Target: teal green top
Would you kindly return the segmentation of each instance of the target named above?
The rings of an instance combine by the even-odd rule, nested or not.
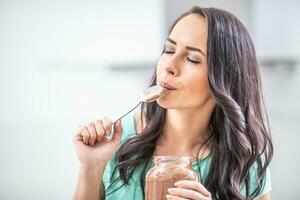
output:
[[[119,181],[110,188],[108,192],[115,190],[116,188],[120,188],[111,194],[106,195],[106,200],[117,200],[121,199],[134,200],[143,200],[142,189],[140,183],[140,176],[141,168],[137,168],[133,174],[132,178],[130,180],[128,185],[122,185],[123,181]],[[123,132],[121,142],[123,142],[127,139],[136,135],[135,125],[134,118],[134,113],[132,113],[122,119]],[[111,176],[114,169],[116,165],[115,166],[114,157],[107,165],[104,172],[102,179],[106,191],[111,182]],[[211,156],[209,155],[204,158],[198,162],[200,167],[201,176],[202,178],[201,183],[204,182],[208,174],[211,160]],[[263,188],[259,196],[263,196],[267,192],[271,191],[271,181],[269,168],[268,167],[264,181]],[[252,192],[256,189],[258,185],[256,180],[257,166],[255,163],[250,169],[251,181],[250,192]],[[197,161],[191,164],[194,170],[198,171]],[[113,180],[120,175],[117,170],[113,179]],[[241,192],[245,197],[245,187],[243,187]],[[153,162],[149,168],[149,169],[154,166]]]

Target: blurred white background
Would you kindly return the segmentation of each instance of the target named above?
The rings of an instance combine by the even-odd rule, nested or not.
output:
[[[299,4],[297,0],[276,1],[272,0],[220,0],[216,1],[166,0],[129,0],[125,1],[109,0],[80,0],[76,1],[66,0],[54,1],[22,0],[0,0],[0,137],[0,200],[27,199],[71,199],[75,187],[77,163],[71,140],[73,133],[78,126],[105,114],[113,119],[121,114],[136,103],[141,90],[147,86],[160,55],[169,26],[174,19],[193,5],[218,7],[231,11],[241,19],[247,27],[253,38],[262,68],[263,84],[275,148],[275,153],[271,168],[273,190],[271,199],[278,200],[284,199],[293,200],[300,199],[298,179],[300,175],[298,168],[300,161],[297,151],[299,138],[297,129],[300,119],[298,114],[300,110],[298,103],[300,82],[299,62],[300,48]]]

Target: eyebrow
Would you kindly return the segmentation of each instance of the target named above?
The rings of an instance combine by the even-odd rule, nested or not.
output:
[[[206,57],[205,53],[200,49],[195,47],[187,46],[186,47],[187,50],[196,51],[200,53],[205,57]],[[175,44],[176,45],[178,44],[172,39],[168,37],[167,40],[168,41],[171,43]]]

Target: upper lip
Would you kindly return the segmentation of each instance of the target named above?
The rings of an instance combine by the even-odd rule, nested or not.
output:
[[[175,90],[178,88],[176,88],[170,84],[166,82],[160,82],[160,86],[162,86],[164,88],[171,90]]]

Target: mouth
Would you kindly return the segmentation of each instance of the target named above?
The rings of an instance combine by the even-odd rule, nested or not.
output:
[[[168,90],[177,90],[177,88],[176,88],[170,84],[166,82],[160,82],[159,85],[164,88]]]

